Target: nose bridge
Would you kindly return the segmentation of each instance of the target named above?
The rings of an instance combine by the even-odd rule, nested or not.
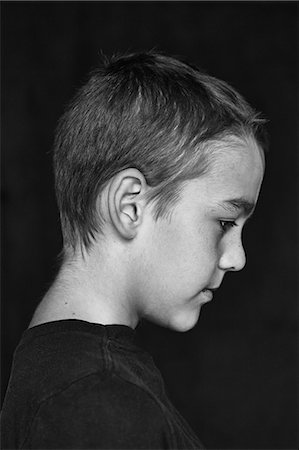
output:
[[[242,241],[241,235],[234,235],[224,243],[223,250],[220,258],[219,265],[222,270],[231,271],[239,271],[243,269],[246,263],[246,257],[245,252]]]

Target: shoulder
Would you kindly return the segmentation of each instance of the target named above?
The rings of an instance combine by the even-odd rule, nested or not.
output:
[[[99,448],[163,448],[166,423],[163,412],[158,404],[146,391],[114,374],[103,374],[95,373],[84,377],[69,385],[64,389],[48,398],[42,402],[34,419],[26,443],[26,447],[33,448]]]

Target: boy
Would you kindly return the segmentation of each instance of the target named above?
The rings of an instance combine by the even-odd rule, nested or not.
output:
[[[167,398],[162,379],[150,356],[135,344],[134,331],[141,317],[178,331],[189,331],[197,322],[201,306],[212,299],[214,290],[219,288],[226,272],[241,270],[246,262],[241,240],[242,227],[256,205],[264,173],[261,126],[263,122],[241,96],[225,83],[202,73],[196,68],[176,59],[154,53],[142,53],[115,58],[94,72],[69,105],[58,126],[54,151],[55,182],[64,242],[62,266],[55,281],[36,310],[15,354],[11,378],[2,413],[3,448],[93,448],[152,449],[203,448],[201,443]]]

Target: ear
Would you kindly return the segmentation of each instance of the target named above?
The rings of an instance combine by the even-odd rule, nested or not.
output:
[[[129,168],[122,171],[114,176],[109,186],[107,204],[111,222],[118,233],[125,239],[132,239],[135,237],[142,222],[144,210],[144,204],[143,195],[147,188],[147,184],[145,178],[139,170],[133,168]]]

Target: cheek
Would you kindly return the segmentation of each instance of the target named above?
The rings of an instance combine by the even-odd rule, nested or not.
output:
[[[209,228],[203,229],[205,227],[197,228],[186,225],[183,229],[171,228],[157,236],[156,242],[153,244],[155,249],[153,260],[156,266],[160,271],[158,276],[167,279],[172,279],[175,284],[185,281],[191,283],[196,283],[199,276],[204,278],[209,276],[210,272],[214,269],[217,258],[217,243],[215,237],[215,232]]]
[[[146,241],[143,262],[137,266],[142,273],[138,296],[141,308],[146,317],[160,317],[169,318],[172,311],[180,312],[188,316],[186,320],[197,320],[198,307],[185,309],[186,305],[193,306],[189,302],[204,288],[208,286],[214,274],[217,264],[217,254],[215,244],[215,235],[212,239],[211,230],[194,230],[188,229],[183,232],[172,229],[150,235]]]

